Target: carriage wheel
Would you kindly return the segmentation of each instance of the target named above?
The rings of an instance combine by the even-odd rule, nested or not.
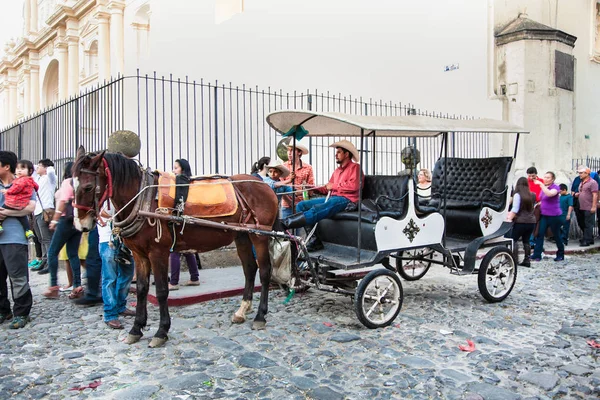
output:
[[[397,275],[393,272],[386,269],[378,269],[372,271],[362,279],[356,290],[355,301],[355,310],[358,318],[362,324],[371,329],[388,326],[394,321],[401,309],[403,298],[403,292],[401,282]]]
[[[408,281],[415,281],[421,279],[428,271],[431,266],[431,261],[426,261],[432,259],[434,255],[434,251],[428,248],[422,248],[420,249],[416,249],[399,252],[397,256],[391,256],[395,261],[395,268],[402,278]],[[397,257],[413,258],[413,260],[401,260]],[[421,258],[420,260],[416,258]]]
[[[499,302],[505,299],[510,293],[515,285],[517,274],[517,264],[512,253],[507,247],[502,246],[498,246],[491,249],[485,256],[481,262],[478,273],[478,286],[481,294],[488,302]]]

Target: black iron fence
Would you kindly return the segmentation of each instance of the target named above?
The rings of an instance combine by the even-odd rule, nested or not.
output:
[[[572,167],[573,171],[576,171],[577,167],[580,166],[586,166],[591,169],[591,171],[597,172],[600,171],[600,158],[590,157],[585,157],[587,158],[573,159],[572,162]]]
[[[468,117],[425,111],[406,103],[385,102],[313,90],[286,92],[255,87],[200,81],[153,75],[118,77],[0,131],[0,148],[17,152],[19,157],[36,161],[42,158],[50,158],[60,165],[74,157],[79,145],[84,145],[87,150],[99,150],[105,148],[108,135],[115,130],[128,129],[138,133],[142,143],[140,161],[146,166],[169,171],[177,158],[189,159],[194,174],[231,174],[248,172],[253,162],[264,155],[275,156],[277,144],[281,138],[266,124],[266,116],[272,111],[284,109],[299,109],[338,112],[354,114],[395,116],[411,114],[445,118],[467,119]],[[375,142],[365,141],[364,153],[375,162],[364,165],[366,174],[396,174],[404,168],[401,162],[400,151],[410,143],[406,138],[376,138]],[[314,138],[308,137],[305,144],[310,150],[307,161],[314,165],[317,183],[326,183],[335,166],[329,145],[342,137]],[[487,133],[451,133],[448,154],[460,157],[488,157],[490,144]],[[421,153],[421,168],[432,168],[439,155],[441,139],[417,138],[417,147]]]

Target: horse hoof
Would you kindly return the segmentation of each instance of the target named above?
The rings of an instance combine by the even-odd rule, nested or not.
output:
[[[126,344],[133,344],[139,342],[140,338],[141,340],[142,335],[136,335],[128,334],[128,335],[125,341]]]
[[[156,348],[161,347],[167,342],[168,338],[169,337],[162,338],[154,337],[151,341],[149,345],[150,348]]]
[[[232,322],[236,324],[241,324],[245,322],[246,320],[245,316],[240,316],[236,314],[234,314],[232,318]]]
[[[266,322],[264,321],[254,321],[252,325],[252,330],[264,330],[266,327]]]

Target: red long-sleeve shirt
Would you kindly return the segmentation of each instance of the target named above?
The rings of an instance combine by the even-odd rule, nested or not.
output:
[[[13,180],[12,185],[7,190],[5,196],[5,205],[16,210],[20,210],[26,207],[31,199],[34,190],[38,190],[38,185],[31,176],[23,176],[25,177],[20,177]]]
[[[360,165],[352,161],[350,161],[347,165],[338,167],[333,173],[328,183],[333,186],[331,196],[342,196],[353,202],[357,202],[359,198],[359,173],[364,184],[364,176],[361,170]],[[323,187],[319,191],[323,193],[327,193],[327,189]]]

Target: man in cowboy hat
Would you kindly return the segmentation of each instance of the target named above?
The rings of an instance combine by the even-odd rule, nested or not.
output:
[[[359,158],[358,151],[354,145],[348,140],[341,140],[329,146],[335,148],[335,156],[338,167],[333,173],[327,185],[317,189],[322,193],[326,193],[330,190],[331,194],[330,199],[320,198],[299,202],[297,209],[299,212],[283,220],[283,225],[288,229],[314,225],[319,221],[323,219],[328,218],[344,210],[350,202],[357,202],[359,198],[360,183],[359,179],[365,179],[360,167],[356,162]],[[315,235],[312,240],[307,244],[307,248],[311,251],[320,250],[324,246]]]
[[[311,165],[301,160],[302,155],[305,155],[309,153],[308,149],[300,143],[296,143],[296,149],[295,154],[293,145],[287,145],[287,152],[288,160],[284,164],[288,170],[292,172],[288,179],[283,180],[284,183],[292,186],[296,190],[301,189],[303,185],[309,187],[314,186],[314,178],[313,169]],[[281,218],[286,218],[293,214],[292,202],[285,198],[282,199]],[[297,194],[294,200],[294,204],[297,206],[303,199],[302,194]]]

